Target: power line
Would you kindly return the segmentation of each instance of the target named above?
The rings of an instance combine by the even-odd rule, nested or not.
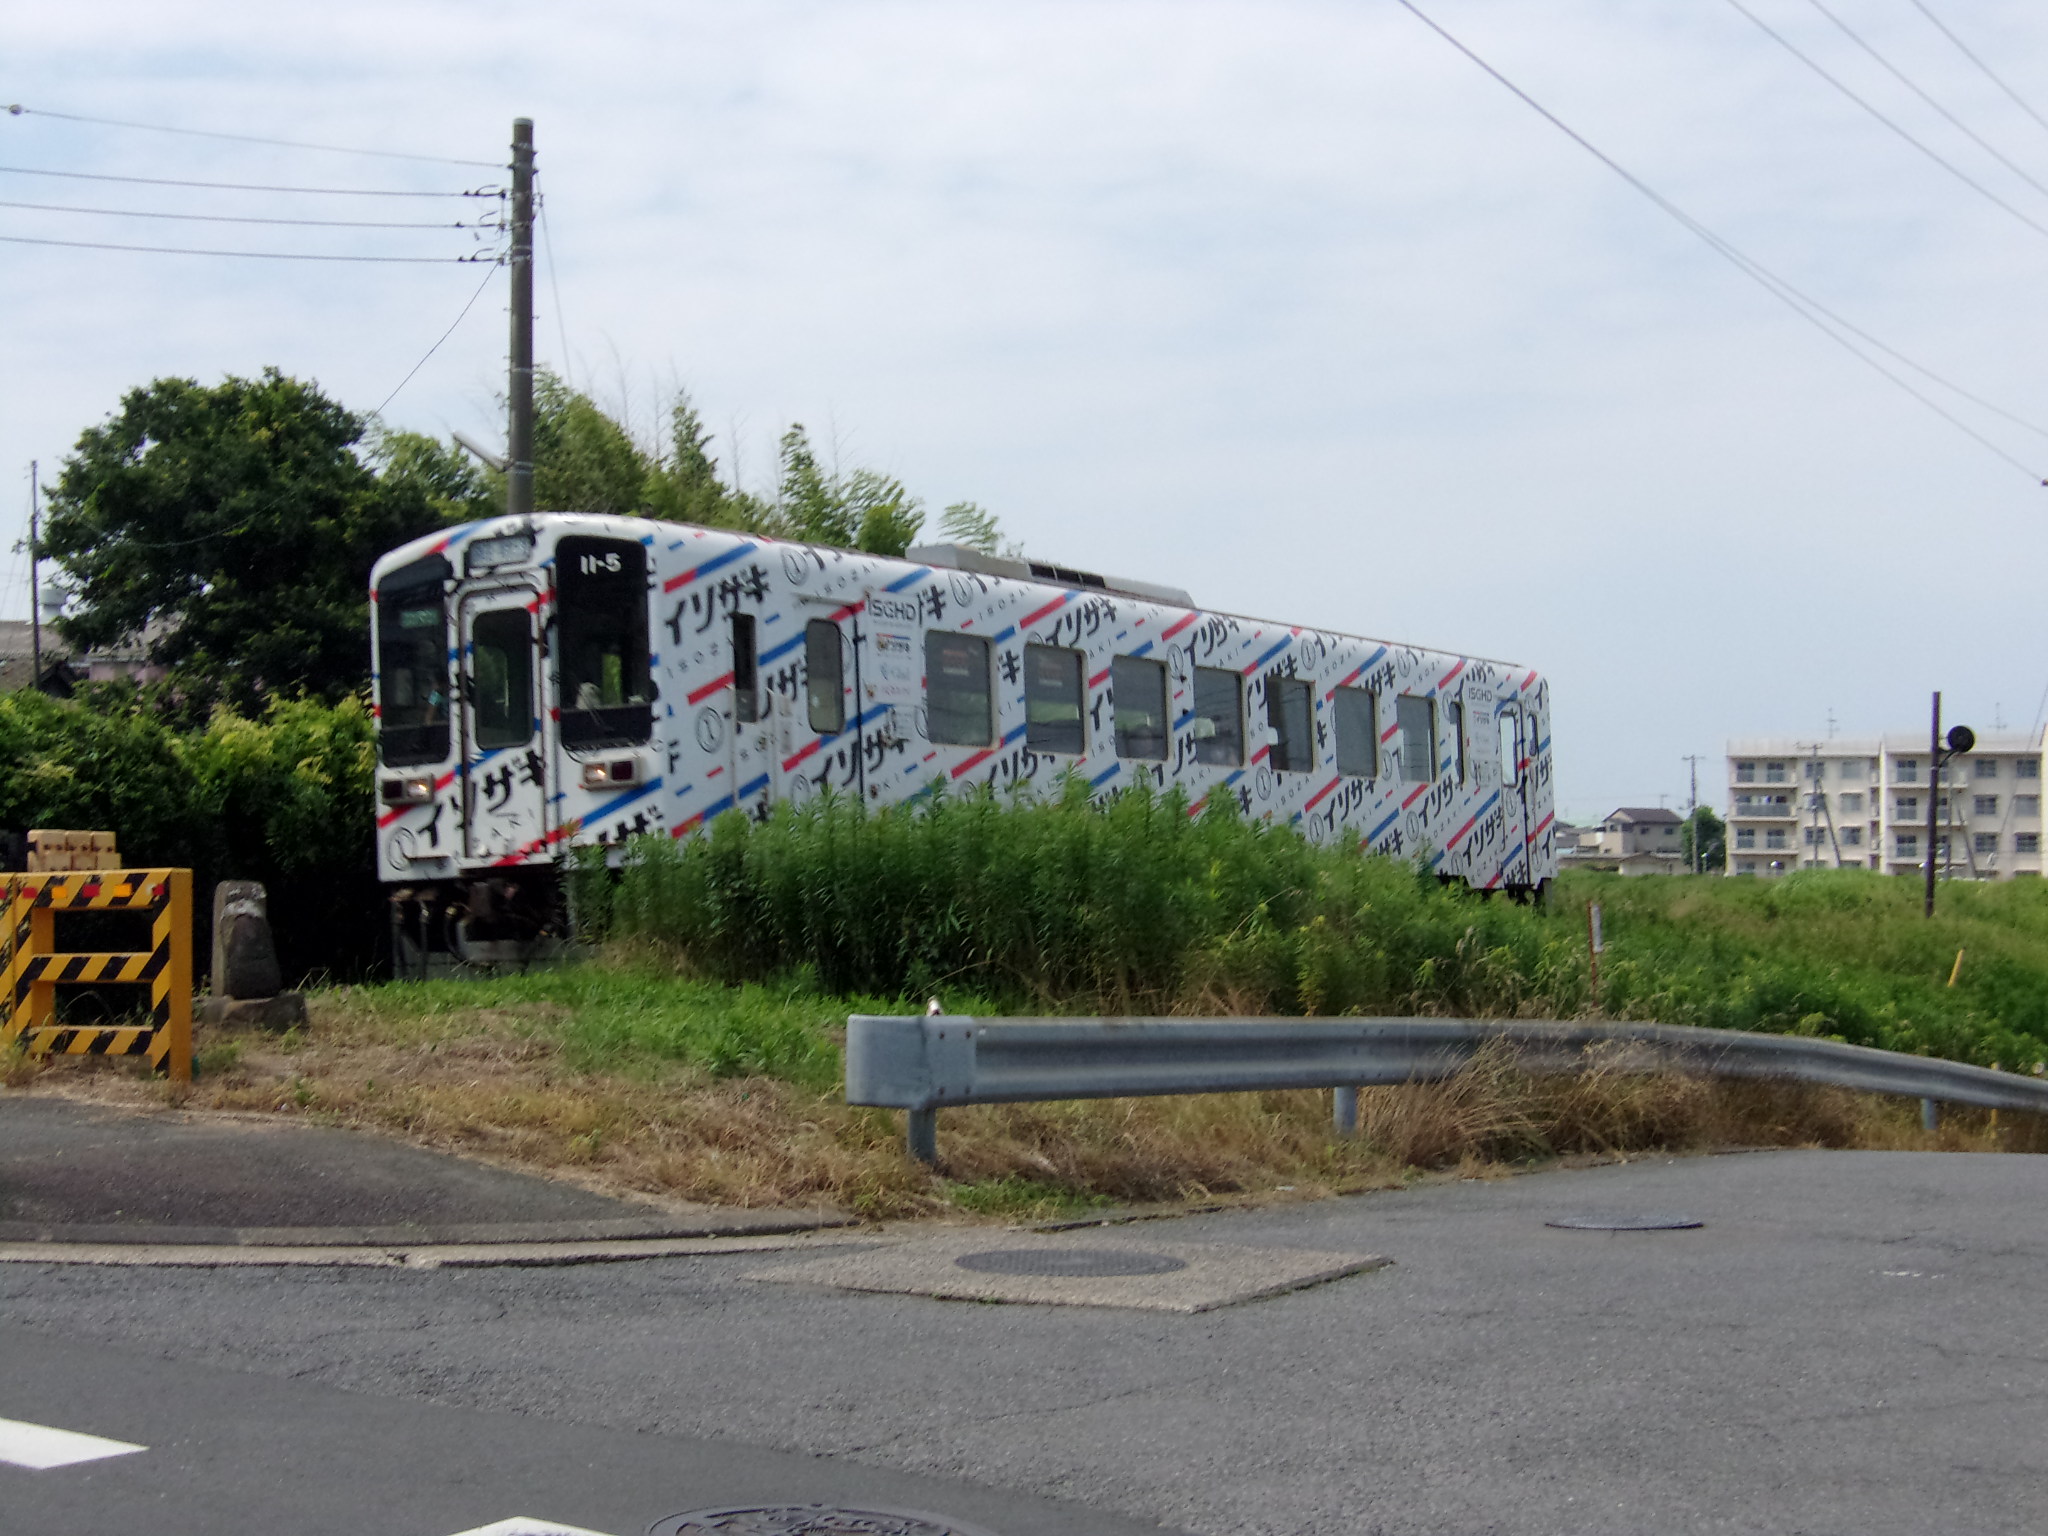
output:
[[[377,229],[461,230],[496,229],[502,227],[495,222],[431,221],[376,221],[284,218],[185,213],[153,210],[99,208],[0,200],[0,208],[93,215],[244,224]]]
[[[557,264],[552,249],[550,228],[546,213],[546,200],[544,196],[536,196],[538,219],[547,258],[549,282],[553,299],[562,351],[563,378],[573,384],[573,371],[571,366],[564,314],[560,297]]]
[[[2036,191],[2048,196],[2048,187],[2015,161],[2006,155],[1902,71],[1820,0],[1809,0],[1815,9],[1872,59],[1933,110]]]
[[[31,115],[81,123],[324,152],[494,169],[503,168],[498,163],[425,154],[322,144],[243,134],[132,122],[27,107],[19,104],[10,104],[5,111],[14,116]]]
[[[501,259],[497,253],[481,253],[453,257],[431,256],[398,256],[327,253],[295,253],[164,247],[0,235],[0,240],[9,243],[160,254],[310,261],[337,261],[383,263],[431,264],[488,262],[495,266]]]
[[[401,381],[385,398],[372,414],[379,416],[456,330],[481,296],[495,274],[487,271],[484,280],[470,297],[449,327],[432,345]]]
[[[1422,23],[1572,141],[1830,339],[2004,461],[2036,480],[2048,484],[2036,471],[1846,339],[1842,330],[1855,334],[1966,400],[1981,404],[2016,422],[2020,419],[1991,406],[1873,338],[1807,296],[1732,245],[1591,142],[1425,12],[1412,0],[1395,0]],[[2019,422],[2038,434],[2043,429]]]
[[[0,166],[0,173],[178,187],[280,193],[384,197],[484,197],[495,198],[503,196],[502,188],[482,188],[452,192],[444,191],[286,186],[173,179],[6,166]]]
[[[1915,7],[1968,59],[2007,96],[2018,106],[2044,128],[2048,128],[2048,120],[2001,77],[1921,0],[1911,0]]]
[[[2048,226],[2030,217],[1917,137],[1851,88],[1751,10],[1740,0],[1727,0],[1728,4],[1838,91],[1910,145],[1978,194],[2038,233],[2048,237]]]

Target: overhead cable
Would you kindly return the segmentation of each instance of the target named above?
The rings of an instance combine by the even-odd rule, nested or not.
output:
[[[1859,48],[1940,116],[2034,189],[2048,196],[2048,187],[1967,124],[1895,65],[1821,0],[1809,0],[1810,4]]]
[[[504,196],[503,190],[495,187],[450,191],[287,186],[175,179],[8,166],[0,166],[0,173],[179,187],[295,194],[418,198],[439,197],[495,198]]]
[[[502,169],[500,163],[417,153],[324,144],[218,131],[133,122],[28,107],[20,104],[9,104],[5,111],[14,116],[31,115],[81,123],[315,151],[493,169]]]
[[[1801,317],[1854,356],[2002,460],[2038,482],[2048,484],[2041,474],[1850,341],[1844,332],[1856,336],[1957,395],[2039,435],[2048,436],[2048,431],[1987,402],[1884,344],[1804,294],[1732,245],[1595,145],[1420,8],[1413,0],[1394,0],[1436,34],[1550,124]]]
[[[2048,128],[2048,118],[2029,103],[1997,73],[1921,0],[1911,0],[1916,9],[2012,101],[2044,128]]]
[[[449,327],[427,350],[421,358],[376,408],[372,414],[379,416],[456,330],[481,296],[495,274],[487,271],[483,281],[472,294]]]
[[[300,219],[191,213],[135,209],[114,209],[0,200],[0,208],[92,215],[243,224],[374,229],[461,230],[501,229],[502,225],[494,221],[471,222],[457,221],[377,221],[322,219]]]
[[[497,266],[503,259],[498,253],[490,252],[450,257],[438,256],[398,256],[363,254],[272,252],[258,251],[179,248],[0,235],[0,242],[35,245],[145,253],[305,261],[329,261],[412,264],[474,263],[486,262]]]
[[[2048,238],[2048,226],[2026,214],[1913,134],[1855,91],[1745,5],[1742,0],[1725,0],[1728,4],[1838,91],[1914,148],[1981,196],[2036,232]]]

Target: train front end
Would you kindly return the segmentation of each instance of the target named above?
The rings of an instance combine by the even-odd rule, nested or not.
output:
[[[648,636],[648,524],[628,518],[552,515],[486,520],[418,539],[380,559],[372,573],[373,688],[379,727],[376,858],[390,901],[394,971],[404,977],[456,966],[523,965],[561,950],[571,935],[563,862],[592,806],[614,811],[657,785]]]

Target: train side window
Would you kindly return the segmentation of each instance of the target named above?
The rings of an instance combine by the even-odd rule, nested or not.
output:
[[[926,699],[928,738],[935,744],[987,746],[994,742],[989,640],[982,637],[928,630],[925,636]]]
[[[393,767],[438,763],[447,756],[449,747],[449,683],[447,617],[443,585],[452,572],[447,560],[432,555],[387,575],[377,592],[377,649],[378,749],[381,762]]]
[[[1193,729],[1195,759],[1199,764],[1236,767],[1243,764],[1242,676],[1234,670],[1204,667],[1194,668],[1194,711]]]
[[[575,535],[559,540],[555,559],[559,728],[561,744],[567,749],[636,744],[651,737],[653,689],[649,664],[646,550],[639,542]]]
[[[1436,737],[1436,713],[1433,699],[1400,694],[1396,701],[1400,739],[1401,778],[1406,782],[1422,783],[1434,780],[1438,759],[1438,745]]]
[[[1375,693],[1368,689],[1339,686],[1335,691],[1334,705],[1337,770],[1340,774],[1371,779],[1377,777],[1378,731]]]
[[[1266,696],[1268,723],[1274,734],[1269,760],[1273,769],[1282,772],[1307,772],[1312,770],[1312,732],[1311,685],[1309,681],[1272,673],[1266,679]]]
[[[1519,713],[1512,708],[1502,713],[1499,719],[1501,776],[1503,785],[1512,786],[1519,782],[1521,762],[1519,723]]]
[[[1026,745],[1033,750],[1078,755],[1085,753],[1083,678],[1084,659],[1080,651],[1068,648],[1029,644],[1025,646]]]
[[[1144,658],[1118,655],[1112,659],[1112,679],[1115,746],[1118,757],[1163,761],[1167,754],[1167,702],[1166,669],[1163,663]]]
[[[1446,701],[1445,708],[1448,727],[1452,736],[1456,781],[1463,785],[1467,780],[1467,759],[1464,712],[1462,701]]]
[[[845,708],[842,639],[839,625],[828,619],[813,619],[806,624],[805,631],[808,725],[818,736],[835,734],[845,727]]]
[[[523,607],[492,610],[476,615],[471,627],[471,655],[475,745],[486,750],[525,746],[533,736],[535,724],[532,693],[533,642],[530,618]]]
[[[733,661],[734,717],[739,722],[755,722],[761,717],[758,674],[758,656],[755,619],[753,615],[736,613],[731,616]]]

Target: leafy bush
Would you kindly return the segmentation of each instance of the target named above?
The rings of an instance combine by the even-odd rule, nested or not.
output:
[[[1241,820],[1227,796],[1192,811],[1180,794],[1133,789],[1100,806],[1076,780],[1050,801],[1005,803],[986,792],[933,796],[923,808],[869,811],[856,799],[827,797],[758,822],[730,813],[693,841],[639,840],[614,886],[586,870],[577,899],[585,926],[669,951],[685,971],[732,983],[802,971],[828,991],[906,997],[974,990],[1001,997],[1012,1011],[1572,1017],[1590,1014],[1809,1035],[2028,1070],[2048,1056],[2048,886],[2035,882],[1945,887],[1937,919],[1924,920],[1913,883],[1857,871],[1803,871],[1777,881],[1569,876],[1540,908],[1487,899],[1402,862],[1309,842],[1291,829]],[[1584,904],[1603,901],[1607,937],[1597,1009],[1588,968]],[[1955,986],[1947,985],[1959,949],[1967,952]]]
[[[111,829],[117,834],[122,860],[129,865],[192,867],[203,944],[213,882],[225,878],[261,879],[269,890],[273,922],[288,977],[319,969],[350,975],[367,968],[376,952],[383,911],[374,876],[372,840],[374,733],[368,706],[358,697],[331,706],[311,699],[279,700],[256,720],[219,707],[200,731],[180,731],[167,722],[147,693],[124,685],[100,685],[61,702],[29,690],[0,696],[0,826]]]

